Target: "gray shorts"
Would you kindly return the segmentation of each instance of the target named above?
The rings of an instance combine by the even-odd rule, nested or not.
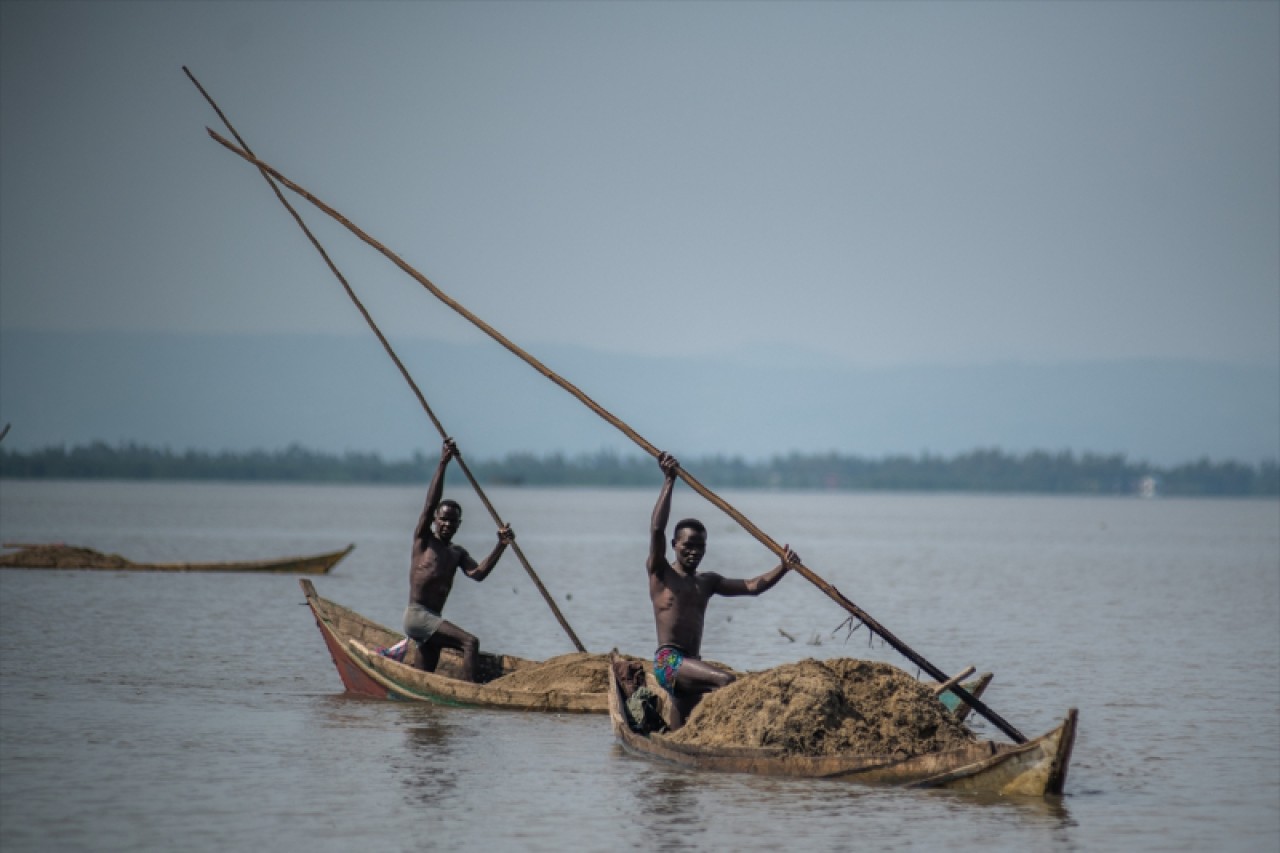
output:
[[[423,643],[429,640],[444,620],[441,615],[433,612],[419,604],[410,604],[405,612],[403,629],[406,636],[418,643]]]

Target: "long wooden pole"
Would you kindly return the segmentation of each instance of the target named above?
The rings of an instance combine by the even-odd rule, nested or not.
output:
[[[296,210],[289,202],[264,168],[259,170],[282,204],[291,215],[343,287],[411,389],[442,438],[446,437],[447,433],[421,391],[353,289]],[[517,542],[513,540],[511,547],[536,587],[552,611],[555,617],[578,651],[586,650],[534,570]],[[454,458],[498,527],[505,524],[459,452]],[[252,155],[252,151],[216,103],[188,68],[184,66],[183,70],[247,153]]]
[[[661,454],[657,448],[573,385],[559,376],[449,296],[397,255],[348,220],[333,208],[271,166],[231,143],[211,129],[207,129],[210,136],[229,150],[266,172],[284,186],[301,196],[386,257],[440,300],[547,378],[574,396],[581,402],[628,437],[654,458]],[[950,680],[943,672],[908,646],[822,578],[801,563],[791,563],[794,569],[890,645],[939,682]],[[677,475],[699,494],[726,513],[781,559],[785,559],[785,551],[779,544],[733,507],[698,481],[686,469],[678,468]],[[1027,739],[1019,731],[961,686],[957,685],[950,690],[1017,743],[1025,743]]]

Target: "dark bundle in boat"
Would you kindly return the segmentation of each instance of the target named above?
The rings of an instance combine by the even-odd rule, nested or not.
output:
[[[762,747],[776,749],[787,755],[821,756],[853,753],[903,758],[954,749],[974,742],[974,735],[949,712],[930,687],[890,664],[852,659],[816,660],[810,659],[747,675],[706,697],[697,707],[685,726],[669,737],[677,743],[708,747]]]

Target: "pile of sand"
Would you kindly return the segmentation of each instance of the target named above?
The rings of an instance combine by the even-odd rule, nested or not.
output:
[[[567,654],[521,668],[507,675],[489,682],[489,686],[501,687],[513,690],[542,692],[557,691],[576,693],[604,693],[609,687],[609,658],[607,654],[595,654],[580,652]]]
[[[60,568],[123,569],[133,565],[130,561],[116,554],[106,554],[86,548],[56,544],[26,546],[16,553],[0,555],[0,566],[41,569]]]
[[[786,754],[814,756],[853,753],[906,757],[956,748],[976,740],[973,734],[952,716],[928,687],[890,664],[852,659],[807,660],[744,676],[703,699],[683,728],[669,736],[676,741],[693,745],[722,747],[741,746],[779,748]]]

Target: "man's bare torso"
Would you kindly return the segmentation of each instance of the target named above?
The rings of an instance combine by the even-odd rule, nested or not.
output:
[[[706,609],[719,578],[712,573],[685,573],[669,565],[664,571],[651,573],[649,586],[659,645],[673,645],[688,656],[699,657]]]
[[[437,614],[441,613],[451,591],[458,568],[471,559],[468,553],[459,546],[443,542],[434,536],[430,536],[425,544],[414,549],[410,575],[410,602],[419,604]]]

